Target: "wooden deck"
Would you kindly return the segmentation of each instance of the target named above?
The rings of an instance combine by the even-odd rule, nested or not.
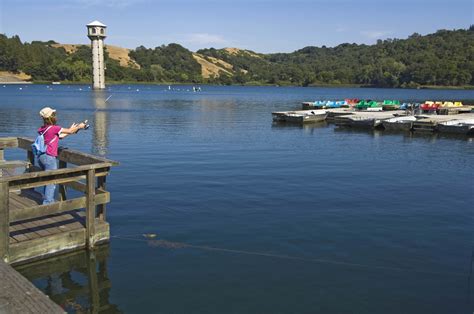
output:
[[[63,309],[52,301],[44,294],[18,272],[4,262],[0,260],[0,313],[16,314],[35,313],[49,313],[53,314],[66,313]]]
[[[106,221],[106,203],[110,202],[110,193],[105,190],[106,177],[109,173],[111,166],[119,164],[113,161],[71,150],[60,150],[58,158],[60,169],[49,171],[39,171],[30,165],[34,163],[31,151],[32,140],[23,138],[0,138],[0,168],[4,170],[0,178],[0,257],[6,262],[12,264],[23,263],[86,247],[92,248],[97,244],[108,240],[110,235],[109,225]],[[49,184],[58,184],[59,200],[52,204],[42,205],[42,195],[34,190]],[[3,161],[3,152],[4,148],[21,148],[27,150],[27,161]],[[69,197],[69,190],[76,190],[75,197]],[[11,171],[19,167],[23,167],[23,171]]]

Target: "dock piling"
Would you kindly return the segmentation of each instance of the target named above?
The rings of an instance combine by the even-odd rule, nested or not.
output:
[[[9,224],[9,186],[8,182],[0,182],[0,258],[5,262],[9,263]]]
[[[88,248],[93,248],[95,243],[95,226],[96,212],[96,208],[94,200],[95,194],[95,171],[91,168],[87,173],[86,186],[87,184],[86,199],[86,239]]]

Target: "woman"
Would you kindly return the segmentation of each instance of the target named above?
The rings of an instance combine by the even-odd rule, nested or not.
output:
[[[59,139],[63,139],[69,135],[77,133],[77,131],[86,127],[87,126],[83,123],[78,124],[74,123],[68,128],[63,128],[55,123],[57,123],[56,110],[49,107],[45,107],[40,111],[40,115],[43,119],[43,126],[38,129],[38,133],[43,135],[46,147],[46,152],[38,157],[38,163],[42,170],[56,170],[57,168],[58,145]],[[44,190],[43,205],[54,203],[55,185],[47,185]]]

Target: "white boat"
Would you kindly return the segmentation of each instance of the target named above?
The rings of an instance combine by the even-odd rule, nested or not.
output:
[[[401,117],[396,117],[385,120],[382,121],[382,124],[385,129],[385,130],[396,131],[409,131],[411,130],[413,126],[413,122],[414,122],[418,119],[414,116],[399,116]]]
[[[59,85],[62,83],[60,82],[55,81],[50,84],[54,85]]]
[[[272,113],[273,121],[277,122],[298,123],[311,123],[320,122],[325,120],[327,116],[327,110],[302,110],[300,111],[296,111],[274,112]]]
[[[373,112],[379,112],[383,111],[383,107],[370,107],[366,109],[366,111]]]
[[[438,123],[436,127],[438,131],[442,133],[463,134],[469,134],[474,133],[474,119],[458,119],[460,120],[455,120]]]

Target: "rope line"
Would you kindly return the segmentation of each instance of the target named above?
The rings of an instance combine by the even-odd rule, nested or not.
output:
[[[452,272],[443,272],[423,270],[411,268],[406,268],[389,266],[373,265],[332,260],[315,258],[309,258],[287,255],[263,252],[231,249],[207,246],[188,244],[190,243],[168,241],[163,239],[154,239],[154,236],[147,239],[148,235],[122,235],[110,236],[114,238],[132,241],[145,242],[152,246],[171,249],[190,248],[211,251],[258,256],[282,259],[333,265],[344,266],[372,269],[387,270],[405,272],[413,272],[422,274],[456,276],[466,277],[466,273]],[[136,236],[141,236],[145,237],[144,239],[138,238]],[[469,272],[468,277],[470,282],[470,274]]]

